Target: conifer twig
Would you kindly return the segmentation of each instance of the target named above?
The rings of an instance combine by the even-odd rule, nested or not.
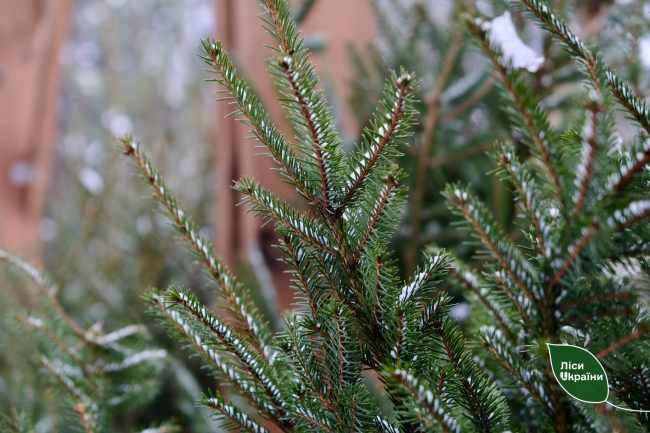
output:
[[[171,309],[164,305],[161,296],[154,294],[152,296],[152,302],[157,310],[164,316],[193,348],[199,354],[211,365],[215,368],[234,390],[245,399],[253,407],[255,407],[263,413],[272,418],[273,414],[269,412],[267,406],[254,397],[244,389],[241,382],[242,378],[235,372],[232,365],[225,360],[213,349],[208,344],[204,342],[200,335],[187,323],[178,311]]]
[[[153,189],[154,197],[165,209],[174,226],[199,259],[201,264],[220,290],[218,292],[228,303],[237,325],[251,341],[259,354],[263,356],[268,356],[268,345],[265,340],[265,329],[257,325],[251,314],[251,303],[246,292],[242,289],[234,276],[216,255],[209,240],[201,236],[193,222],[180,207],[177,200],[170,189],[166,187],[164,181],[146,155],[142,151],[139,144],[130,137],[126,137],[121,140],[124,149],[124,153],[133,159],[143,178]]]
[[[93,433],[90,417],[86,412],[86,407],[84,403],[80,402],[75,405],[74,410],[75,414],[77,415],[82,422],[82,424],[86,433]]]
[[[477,296],[480,302],[487,308],[491,315],[499,324],[501,329],[503,329],[509,339],[515,343],[518,343],[518,339],[512,331],[509,326],[508,327],[497,310],[481,292],[481,291],[456,270],[451,270],[450,274],[454,277],[464,286]]]
[[[597,129],[599,125],[598,121],[598,117],[603,108],[598,102],[593,102],[587,107],[585,123],[589,122],[588,127],[587,125],[583,128],[586,132],[583,137],[583,160],[582,165],[584,172],[577,175],[583,176],[578,186],[577,197],[573,211],[573,217],[579,216],[589,189],[592,175],[594,159],[598,144],[596,139],[597,135]]]
[[[524,379],[520,372],[517,371],[509,361],[505,358],[493,347],[486,341],[481,342],[492,354],[495,358],[499,360],[506,369],[514,376],[518,379],[518,380],[526,389],[542,406],[546,407],[547,404],[542,398],[534,387]]]
[[[386,183],[382,191],[378,202],[375,208],[369,225],[356,250],[351,259],[351,267],[354,267],[363,249],[378,221],[384,207],[389,202],[391,195],[391,191],[399,185],[394,179],[390,178],[386,179]]]
[[[385,148],[393,137],[398,127],[400,119],[404,114],[404,105],[406,96],[414,90],[411,86],[411,75],[403,75],[396,80],[397,92],[397,102],[391,116],[388,124],[380,130],[382,136],[376,139],[377,143],[372,154],[365,156],[365,166],[361,169],[357,169],[355,180],[350,186],[346,194],[338,207],[340,213],[356,194],[377,162]]]
[[[445,410],[440,394],[434,397],[432,391],[426,390],[423,385],[415,378],[402,370],[398,369],[392,374],[392,378],[402,387],[407,391],[411,398],[423,406],[425,410],[424,414],[416,413],[417,418],[424,421],[432,427],[439,428],[445,433],[451,433],[457,431],[457,425],[452,422],[453,418],[449,417]],[[435,422],[433,422],[423,415],[428,414]]]
[[[561,280],[564,275],[569,269],[573,263],[587,245],[597,230],[596,226],[591,226],[583,235],[569,255],[564,261],[560,268],[551,279],[548,284],[547,288],[552,288]]]
[[[611,300],[618,299],[622,299],[629,298],[630,294],[629,292],[621,292],[617,293],[612,293],[606,294],[596,295],[566,303],[562,304],[558,307],[559,311],[562,311],[585,305],[588,305],[593,303]]]
[[[524,294],[530,299],[536,302],[540,302],[537,298],[519,277],[508,261],[500,254],[499,250],[485,230],[475,218],[473,213],[468,208],[463,198],[456,196],[455,195],[456,205],[461,211],[477,233],[481,238],[494,257],[508,274],[510,277]]]
[[[276,420],[279,426],[283,426],[284,411],[282,408],[282,400],[278,386],[275,382],[275,378],[270,375],[270,366],[260,357],[257,359],[248,349],[241,337],[234,333],[213,314],[200,305],[193,297],[171,288],[171,292],[172,300],[182,307],[207,328],[211,333],[232,356],[237,359],[250,375],[256,379],[263,387],[263,391],[273,406],[276,413]]]
[[[616,351],[620,349],[627,344],[643,336],[647,333],[646,329],[640,326],[634,332],[595,355],[596,359],[601,359]]]
[[[507,287],[503,280],[499,277],[495,277],[495,281],[506,295],[510,300],[517,310],[525,323],[526,323],[528,327],[533,328],[532,323],[526,312],[521,305],[517,299]]]
[[[518,194],[519,202],[522,203],[533,226],[537,235],[535,240],[539,246],[540,253],[544,256],[546,255],[546,247],[544,237],[544,231],[542,227],[542,222],[536,208],[539,203],[533,203],[532,199],[535,193],[535,187],[530,180],[524,179],[523,167],[516,161],[513,152],[497,152],[500,166],[504,168],[508,172],[511,184],[514,186]]]
[[[204,52],[206,57],[202,57],[206,63],[212,67],[214,72],[221,78],[215,79],[219,84],[223,85],[231,96],[228,100],[233,99],[238,109],[232,114],[241,114],[245,117],[255,136],[269,151],[271,156],[277,163],[283,172],[297,188],[300,193],[316,206],[322,208],[322,203],[308,187],[305,181],[308,177],[307,171],[292,148],[288,146],[283,136],[271,122],[258,100],[246,83],[237,77],[230,59],[223,49],[221,42],[204,40],[203,45]]]
[[[58,291],[57,287],[53,285],[50,278],[46,274],[19,257],[5,250],[0,249],[0,259],[7,261],[20,269],[25,275],[29,276],[36,285],[38,290],[47,300],[74,333],[85,342],[89,343],[93,343],[86,333],[72,318],[62,306],[54,294]]]

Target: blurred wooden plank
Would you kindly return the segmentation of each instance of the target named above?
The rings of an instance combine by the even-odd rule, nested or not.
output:
[[[57,108],[60,85],[60,67],[58,59],[59,48],[67,36],[72,0],[0,0],[0,114],[0,198],[0,247],[12,249],[32,259],[38,259],[40,248],[40,238],[38,230],[46,190],[50,175],[53,146],[57,127]]]

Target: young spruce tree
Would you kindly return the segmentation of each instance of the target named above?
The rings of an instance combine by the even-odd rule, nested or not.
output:
[[[533,431],[579,432],[604,431],[646,431],[650,426],[650,393],[648,387],[650,340],[646,337],[650,326],[644,297],[650,280],[647,258],[650,238],[648,187],[648,163],[650,159],[650,115],[644,103],[602,61],[596,51],[581,42],[542,0],[519,0],[517,5],[554,37],[577,62],[585,77],[584,88],[578,103],[583,113],[573,121],[570,129],[561,135],[551,128],[538,100],[531,94],[521,73],[504,61],[499,47],[491,43],[490,28],[482,18],[467,18],[467,29],[493,64],[516,132],[531,149],[531,159],[520,162],[511,143],[496,143],[494,154],[499,179],[509,183],[521,207],[520,223],[525,235],[521,248],[510,239],[483,204],[461,185],[448,185],[445,193],[451,210],[463,217],[462,226],[471,232],[479,248],[476,253],[486,260],[480,273],[457,262],[453,275],[491,315],[490,324],[481,328],[478,337],[487,353],[483,366],[502,387],[511,407],[512,417]],[[553,377],[546,343],[570,343],[589,350],[602,362],[609,378],[610,395],[608,403],[625,408],[616,409],[604,404],[586,404],[568,397]],[[613,111],[622,108],[641,129],[637,143],[624,143],[617,131]]]
[[[382,104],[358,147],[349,155],[344,154],[323,93],[318,89],[313,67],[285,0],[265,0],[263,20],[270,35],[278,42],[268,65],[281,93],[281,101],[296,129],[293,144],[276,128],[247,84],[239,78],[220,42],[208,39],[202,41],[202,56],[230,104],[236,106],[233,114],[250,127],[253,137],[277,164],[279,172],[312,207],[303,215],[247,177],[240,180],[233,187],[242,194],[250,210],[276,224],[285,261],[293,268],[294,287],[297,291],[297,309],[285,319],[286,331],[272,336],[247,291],[216,256],[209,240],[201,235],[139,145],[130,136],[122,139],[123,151],[132,158],[166,214],[203,267],[228,309],[222,316],[211,312],[186,289],[171,287],[164,293],[150,292],[152,307],[174,336],[186,342],[238,399],[215,390],[200,401],[233,431],[265,432],[271,423],[286,432],[316,431],[320,432],[475,431],[497,432],[509,429],[509,413],[505,398],[477,365],[454,321],[449,318],[450,298],[434,289],[450,268],[450,258],[444,253],[427,256],[408,282],[400,281],[387,245],[404,202],[403,174],[393,162],[414,119],[416,78],[402,70],[387,83]],[[381,379],[392,404],[392,414],[381,412],[364,379],[364,370],[371,370]]]
[[[119,427],[115,421],[116,415],[126,412],[151,400],[159,387],[160,360],[166,357],[167,351],[149,347],[149,337],[145,325],[133,324],[109,333],[104,332],[100,322],[85,330],[66,311],[57,298],[58,288],[47,274],[10,252],[0,249],[0,261],[17,270],[29,280],[24,287],[35,299],[33,312],[16,315],[20,326],[32,331],[39,341],[39,352],[36,357],[36,361],[48,375],[54,386],[56,398],[49,406],[58,409],[59,414],[49,414],[57,420],[54,427],[64,431],[82,431],[86,433],[96,433],[118,431]],[[32,419],[34,414],[25,412],[26,408],[22,407],[10,415],[0,419],[0,432],[32,432]],[[178,430],[168,425],[142,430],[147,433],[169,433]]]

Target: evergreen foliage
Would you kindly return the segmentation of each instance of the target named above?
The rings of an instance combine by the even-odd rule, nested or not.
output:
[[[417,96],[420,115],[404,157],[397,162],[409,175],[408,183],[410,191],[407,209],[394,243],[404,272],[412,272],[419,259],[417,252],[424,245],[434,242],[447,248],[456,248],[463,236],[450,225],[453,219],[446,210],[443,197],[438,194],[440,187],[449,182],[473,183],[473,192],[493,210],[496,219],[506,231],[519,233],[513,222],[516,210],[511,196],[502,182],[484,182],[484,173],[491,168],[491,161],[485,154],[496,139],[502,140],[510,134],[508,114],[501,104],[495,78],[490,73],[489,61],[471,49],[471,38],[462,31],[464,15],[476,9],[489,20],[509,10],[507,1],[476,1],[432,2],[386,0],[372,0],[373,12],[378,30],[377,41],[365,47],[351,47],[352,62],[356,70],[350,102],[359,123],[365,124],[376,100],[380,99],[381,85],[392,69],[403,67],[416,73],[422,81]],[[589,37],[589,41],[598,47],[634,89],[638,89],[640,80],[639,40],[648,27],[641,15],[643,1],[619,2],[570,0],[554,2],[555,13],[587,31],[593,25],[602,27],[603,31]],[[553,44],[549,33],[535,28],[518,13],[512,13],[519,35],[545,59],[535,74],[525,74],[520,81],[544,108],[555,129],[564,129],[576,111],[571,97],[581,86],[582,76],[572,64],[570,56]],[[464,260],[470,260],[470,249],[459,247],[456,251]],[[529,149],[517,148],[520,157],[525,157]],[[516,136],[515,143],[528,138]]]
[[[17,321],[21,328],[31,331],[39,342],[40,349],[35,361],[48,376],[60,398],[56,404],[71,421],[64,425],[73,425],[86,433],[96,433],[115,430],[113,416],[149,402],[159,387],[161,360],[167,356],[166,350],[151,348],[146,328],[142,325],[130,325],[108,333],[103,330],[100,322],[86,330],[79,326],[57,300],[58,288],[47,274],[11,253],[0,249],[0,261],[17,270],[29,280],[25,286],[35,300],[35,310],[17,315]],[[7,432],[33,432],[28,414],[13,411],[0,425]],[[176,431],[172,426],[162,426],[158,428],[145,429],[146,433],[164,433]]]
[[[225,315],[217,315],[201,304],[189,290],[172,287],[163,293],[153,290],[149,294],[154,312],[175,337],[186,343],[230,392],[214,390],[199,401],[234,431],[259,432],[274,424],[283,431],[385,431],[507,431],[510,414],[501,393],[478,367],[454,321],[448,318],[451,298],[435,291],[440,279],[450,270],[450,258],[443,252],[427,256],[408,282],[400,280],[386,243],[396,227],[405,198],[404,175],[394,162],[414,120],[418,81],[403,69],[386,84],[383,100],[358,147],[347,157],[343,151],[323,93],[318,88],[313,69],[285,0],[264,0],[262,17],[267,32],[278,41],[268,65],[281,93],[280,99],[296,129],[296,143],[290,143],[275,126],[246,82],[239,78],[220,42],[209,39],[202,40],[202,56],[226,97],[221,98],[235,107],[232,114],[251,128],[252,136],[276,163],[280,172],[310,205],[310,211],[302,214],[250,179],[243,178],[234,185],[251,211],[276,224],[285,261],[292,267],[297,309],[285,319],[286,330],[272,336],[247,291],[216,256],[209,240],[201,235],[138,143],[128,136],[121,140],[124,152],[131,157],[162,208],[191,252],[196,256],[226,306]],[[380,378],[393,406],[388,412],[381,410],[372,395],[372,377]]]
[[[484,366],[503,388],[514,416],[534,431],[648,431],[648,413],[615,410],[603,404],[588,405],[567,397],[553,377],[545,343],[570,343],[590,350],[605,366],[610,382],[610,403],[636,410],[650,408],[650,396],[647,392],[648,314],[644,298],[648,285],[648,270],[643,252],[648,240],[648,180],[647,163],[650,156],[648,111],[631,89],[612,72],[593,48],[582,43],[543,0],[522,0],[516,4],[551,34],[578,64],[584,76],[584,88],[578,103],[583,111],[562,136],[551,128],[537,98],[529,91],[520,73],[505,61],[498,47],[492,44],[482,18],[467,17],[465,27],[494,66],[514,128],[532,152],[529,160],[520,161],[513,145],[497,142],[494,149],[497,177],[510,185],[521,209],[520,221],[524,245],[517,246],[469,189],[457,184],[448,185],[444,194],[451,210],[462,218],[460,227],[472,233],[477,254],[486,260],[479,273],[459,263],[453,275],[459,283],[473,293],[477,303],[495,319],[481,327],[478,337],[487,355]],[[640,129],[637,143],[624,143],[616,130],[614,110],[623,108]]]
[[[280,174],[308,204],[308,212],[301,212],[252,179],[242,177],[233,185],[250,211],[276,226],[278,247],[291,270],[296,308],[284,318],[284,329],[274,333],[251,294],[219,258],[136,140],[128,135],[120,140],[122,150],[133,162],[182,241],[201,266],[219,300],[220,312],[211,311],[191,290],[171,285],[164,293],[152,288],[146,296],[152,313],[173,337],[194,353],[220,384],[197,402],[228,430],[244,432],[459,432],[472,431],[641,432],[650,429],[649,413],[615,410],[604,404],[590,405],[569,398],[553,378],[546,343],[570,343],[588,349],[602,362],[610,379],[610,403],[631,410],[650,409],[648,365],[650,319],[645,302],[650,281],[650,202],[647,198],[650,155],[650,113],[633,89],[606,65],[596,49],[581,42],[543,0],[518,0],[517,6],[551,35],[577,63],[585,81],[568,129],[558,132],[526,75],[511,66],[476,12],[454,14],[467,33],[453,33],[433,95],[422,90],[414,72],[389,72],[380,101],[355,148],[346,152],[296,24],[313,8],[314,0],[305,0],[294,17],[285,0],[261,0],[263,25],[276,42],[268,62],[282,105],[295,130],[293,140],[282,135],[246,81],[240,78],[221,42],[207,38],[201,41],[202,57],[236,119],[249,127],[254,141],[276,164]],[[515,144],[501,139],[494,144],[495,177],[510,187],[520,213],[518,221],[523,237],[512,236],[470,187],[449,183],[443,194],[461,229],[470,232],[477,262],[470,266],[433,244],[417,259],[419,240],[413,237],[406,266],[414,268],[404,280],[389,245],[406,203],[406,171],[415,170],[415,204],[411,207],[414,235],[418,234],[428,160],[402,170],[397,163],[413,134],[420,109],[427,110],[419,155],[428,159],[439,121],[452,114],[462,117],[470,105],[462,103],[440,117],[441,100],[466,38],[472,39],[494,67],[495,79],[478,79],[462,93],[474,103],[489,93],[498,81],[507,119],[495,110],[493,123],[508,123],[515,133]],[[87,330],[78,325],[56,299],[57,288],[46,274],[14,255],[0,250],[0,257],[27,276],[40,308],[17,319],[39,338],[39,362],[50,377],[76,427],[85,433],[118,430],[113,414],[149,401],[159,384],[157,373],[166,351],[151,348],[143,325],[132,325],[106,334],[99,323]],[[474,300],[474,313],[465,335],[449,316],[454,300],[439,288],[445,277]],[[406,40],[405,48],[394,53],[398,62],[412,67],[415,39],[435,31],[423,14],[411,37],[395,36],[395,46]],[[623,110],[640,131],[636,143],[625,143],[617,131],[616,110]],[[0,432],[31,431],[29,416],[14,412],[0,421]],[[148,433],[173,431],[167,425],[143,430]],[[374,392],[382,386],[386,404]]]

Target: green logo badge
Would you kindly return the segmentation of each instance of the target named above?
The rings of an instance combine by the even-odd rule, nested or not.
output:
[[[563,389],[570,395],[578,400],[589,403],[601,403],[607,401],[609,390],[607,375],[601,363],[595,356],[585,349],[571,345],[547,344],[549,350],[551,363],[554,376]]]

